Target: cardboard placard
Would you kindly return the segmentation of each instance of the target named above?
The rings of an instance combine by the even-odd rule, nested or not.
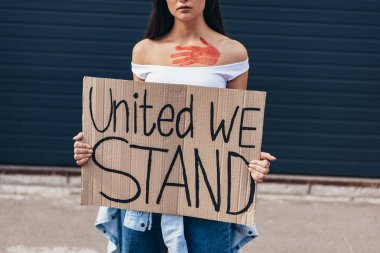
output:
[[[154,83],[84,76],[83,82],[83,104],[82,127],[85,142],[91,145],[94,151],[91,159],[82,168],[81,205],[97,205],[151,212],[182,215],[248,225],[253,225],[257,187],[247,168],[248,161],[260,158],[266,92],[260,91],[214,88],[191,85]]]

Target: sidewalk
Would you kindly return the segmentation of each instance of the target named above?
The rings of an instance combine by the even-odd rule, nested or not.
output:
[[[300,253],[324,252],[343,253],[361,252],[372,253],[379,252],[380,246],[380,189],[378,180],[353,180],[349,181],[342,179],[341,183],[333,183],[330,179],[303,177],[290,177],[280,176],[281,180],[276,180],[276,176],[269,177],[266,183],[259,185],[256,218],[260,236],[246,247],[244,252],[277,253],[283,252]],[[0,208],[0,253],[101,253],[106,252],[107,241],[94,227],[98,207],[80,206],[80,177],[73,175],[52,175],[48,176],[34,175],[10,175],[0,174],[0,199],[2,204]]]

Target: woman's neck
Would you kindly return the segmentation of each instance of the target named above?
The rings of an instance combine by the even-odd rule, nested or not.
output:
[[[199,38],[210,32],[211,29],[208,27],[202,15],[198,18],[190,21],[183,21],[176,19],[175,19],[173,27],[170,32],[169,32],[167,37],[178,42],[179,43],[183,45],[186,45],[191,43],[195,41],[199,41]]]

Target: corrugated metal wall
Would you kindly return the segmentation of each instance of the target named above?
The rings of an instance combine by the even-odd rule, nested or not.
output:
[[[272,173],[328,175],[369,177],[380,177],[380,1],[324,0],[317,1],[295,0],[282,1],[268,0],[220,0],[228,33],[247,46],[250,57],[250,89],[266,90],[268,94],[264,129],[263,150],[275,154],[279,159],[271,165]],[[0,1],[0,164],[60,165],[75,165],[72,156],[72,136],[81,129],[81,97],[82,79],[83,75],[131,79],[130,64],[132,47],[144,34],[150,9],[150,1],[77,0],[73,1],[21,0],[19,1]]]

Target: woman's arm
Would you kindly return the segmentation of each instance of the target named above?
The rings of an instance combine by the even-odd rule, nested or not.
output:
[[[228,82],[227,83],[227,88],[234,89],[241,89],[245,90],[247,89],[248,77],[248,71],[247,71],[233,79]]]
[[[143,39],[135,44],[132,50],[132,62],[136,64],[147,64],[146,59],[146,52],[148,52],[151,45],[148,44],[150,43],[148,39]],[[136,81],[143,81],[145,80],[138,77],[138,76],[133,73],[133,80]]]

